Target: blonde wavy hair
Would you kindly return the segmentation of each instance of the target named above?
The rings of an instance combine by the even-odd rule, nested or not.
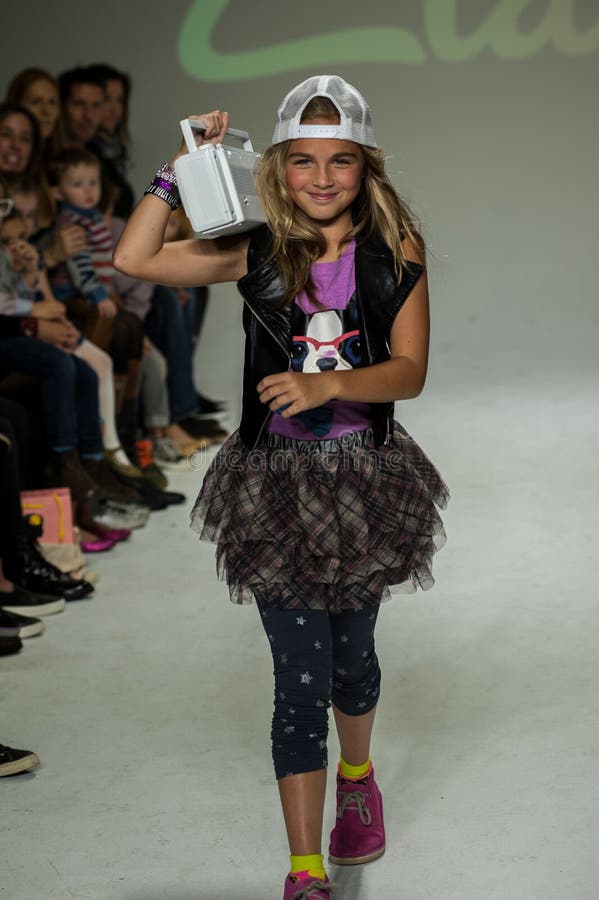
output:
[[[257,189],[267,224],[272,234],[271,258],[277,262],[286,290],[285,305],[304,290],[316,302],[309,266],[326,252],[326,239],[316,223],[292,202],[286,183],[286,165],[291,142],[287,141],[268,147],[261,158],[255,174]],[[402,246],[402,240],[407,237],[417,250],[423,264],[425,260],[425,245],[416,220],[408,205],[400,198],[385,172],[384,158],[381,149],[361,146],[364,165],[362,187],[352,207],[353,226],[343,240],[343,246],[353,239],[360,243],[376,235],[380,236],[392,252],[399,284],[404,266],[409,264]],[[339,123],[338,113],[333,103],[326,97],[316,97],[309,102],[302,116],[302,122],[318,119]]]

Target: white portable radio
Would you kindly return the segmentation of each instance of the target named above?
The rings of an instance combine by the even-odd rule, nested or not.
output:
[[[253,176],[254,168],[261,154],[255,153],[248,132],[230,129],[225,133],[242,140],[243,150],[219,144],[207,143],[197,146],[193,130],[204,131],[205,127],[201,120],[185,119],[179,123],[189,152],[176,160],[175,168],[180,196],[186,214],[197,238],[210,238],[250,230],[265,221],[257,196]]]

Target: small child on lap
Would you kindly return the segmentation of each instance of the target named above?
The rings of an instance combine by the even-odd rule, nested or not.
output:
[[[107,350],[111,332],[110,322],[117,314],[120,303],[113,284],[114,271],[112,265],[113,239],[107,223],[99,207],[101,195],[101,177],[100,162],[88,150],[68,149],[58,154],[49,165],[48,173],[53,195],[58,203],[57,227],[62,228],[77,225],[86,230],[87,248],[69,257],[67,261],[53,269],[50,275],[54,296],[66,304],[73,318],[80,320],[87,337]]]

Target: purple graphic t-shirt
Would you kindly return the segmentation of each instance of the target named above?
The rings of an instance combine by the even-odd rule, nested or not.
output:
[[[306,335],[293,335],[290,369],[297,372],[316,373],[323,371],[350,369],[362,365],[362,347],[355,293],[355,242],[351,241],[338,260],[313,264],[311,270],[316,299],[323,305],[314,304],[303,291],[294,301],[308,317]],[[279,414],[272,415],[267,426],[267,431],[302,440],[330,439],[368,428],[372,423],[372,413],[369,403],[332,400],[325,406],[303,412],[286,419]]]

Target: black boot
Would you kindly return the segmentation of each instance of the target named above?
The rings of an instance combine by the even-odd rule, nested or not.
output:
[[[35,594],[39,593],[46,596],[61,597],[68,601],[81,599],[90,595],[95,591],[92,584],[84,580],[75,579],[60,570],[45,559],[38,548],[35,538],[26,532],[16,536],[17,550],[13,568],[15,573],[12,579],[17,586]]]
[[[158,488],[142,475],[141,477],[131,477],[124,475],[118,474],[119,479],[125,484],[134,488],[138,493],[143,503],[153,511],[166,509],[169,505],[184,503],[186,499],[185,495],[177,492],[165,491]]]
[[[178,505],[186,502],[186,496],[182,493],[160,489],[147,479],[137,487],[143,502],[149,505],[151,509],[163,509],[171,505]]]

